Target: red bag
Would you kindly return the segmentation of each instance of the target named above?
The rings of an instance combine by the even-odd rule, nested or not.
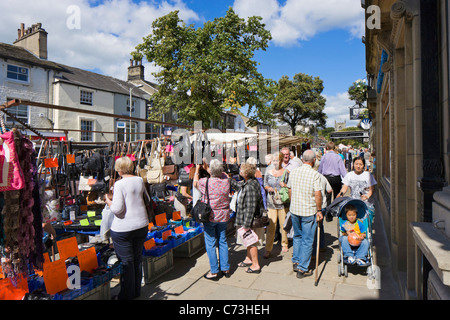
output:
[[[0,135],[0,137],[3,141],[2,144],[0,140],[0,192],[7,191],[16,190],[21,190],[24,186],[24,178],[21,166],[20,166],[18,157],[17,152],[15,148],[14,137],[14,133],[10,131]]]

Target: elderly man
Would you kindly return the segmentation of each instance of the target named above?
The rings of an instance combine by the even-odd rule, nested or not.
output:
[[[291,159],[290,154],[290,149],[287,147],[285,147],[281,149],[281,153],[283,154],[283,158],[282,167],[289,171],[290,172],[294,169],[301,166],[301,163],[295,161]]]
[[[329,182],[333,190],[334,198],[336,198],[342,186],[342,180],[347,173],[342,158],[334,151],[335,147],[335,142],[329,141],[326,146],[327,151],[325,155],[321,159],[319,167],[318,172],[325,176],[325,177]],[[328,205],[331,203],[331,196],[327,201]]]
[[[301,278],[312,275],[312,271],[308,269],[311,260],[314,238],[317,226],[317,221],[323,220],[322,211],[322,188],[321,177],[319,173],[313,169],[316,158],[314,151],[310,150],[306,150],[303,154],[303,165],[291,171],[287,187],[288,187],[291,201],[290,206],[292,225],[294,230],[293,245],[293,255],[292,259],[294,271],[297,271],[297,278]]]

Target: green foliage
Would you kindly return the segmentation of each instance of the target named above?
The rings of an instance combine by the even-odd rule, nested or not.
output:
[[[345,128],[339,131],[359,131],[362,129],[358,127],[348,127],[346,128]]]
[[[132,54],[134,58],[144,57],[150,62],[155,63],[159,68],[158,72],[153,73],[160,86],[158,92],[153,95],[154,107],[153,117],[157,118],[172,106],[178,114],[179,121],[190,123],[197,120],[203,121],[204,127],[208,127],[211,120],[221,121],[220,112],[225,111],[239,112],[241,106],[249,105],[249,114],[253,108],[257,110],[267,102],[271,100],[273,81],[264,78],[257,70],[257,62],[253,61],[255,50],[265,50],[271,38],[270,32],[266,30],[261,17],[249,17],[246,21],[240,17],[230,8],[224,16],[205,23],[202,28],[195,29],[193,25],[187,25],[178,17],[178,11],[172,12],[154,21],[152,25],[153,33],[143,38],[143,43],[136,46],[136,50]]]
[[[324,109],[326,100],[321,94],[324,88],[323,81],[318,77],[314,77],[303,73],[299,73],[294,76],[292,81],[285,75],[279,80],[275,98],[270,107],[270,113],[279,120],[291,126],[292,134],[295,135],[295,127],[301,124],[305,124],[309,121],[316,121],[319,127],[325,127],[327,117],[324,112]]]
[[[354,101],[355,103],[361,107],[362,107],[367,98],[367,87],[366,80],[357,80],[349,87],[348,92],[350,100]]]
[[[321,136],[325,138],[326,140],[330,140],[330,134],[335,131],[335,128],[331,127],[328,127],[318,131],[319,136]]]

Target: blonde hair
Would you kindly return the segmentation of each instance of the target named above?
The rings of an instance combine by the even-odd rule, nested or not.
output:
[[[134,166],[133,161],[127,156],[123,156],[125,157],[118,158],[115,163],[115,169],[117,172],[120,171],[124,174],[133,174],[134,172]]]
[[[241,165],[240,170],[250,179],[255,177],[256,171],[256,166],[251,164],[245,163]]]

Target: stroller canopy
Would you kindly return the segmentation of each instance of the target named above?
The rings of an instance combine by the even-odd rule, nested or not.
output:
[[[357,218],[362,220],[369,214],[369,210],[366,204],[363,200],[351,198],[352,197],[339,197],[334,200],[326,209],[326,214],[330,214],[334,217],[341,217],[342,219],[346,219],[345,210],[344,210],[346,205],[351,204],[357,208]]]

